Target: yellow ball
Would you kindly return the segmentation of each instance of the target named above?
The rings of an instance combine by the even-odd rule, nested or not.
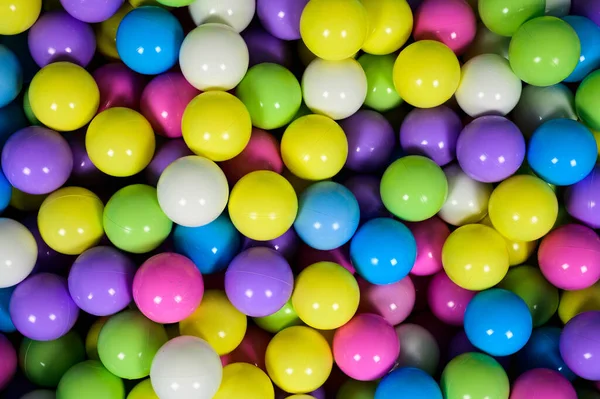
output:
[[[341,60],[351,57],[361,49],[368,35],[368,19],[366,10],[359,0],[310,0],[302,12],[300,23],[300,31],[302,39],[308,49],[317,56],[326,60]]]
[[[594,136],[596,143],[598,155],[600,156],[600,132],[592,130],[592,132]]]
[[[401,51],[394,65],[393,72],[394,85],[400,97],[413,106],[420,108],[430,108],[438,106],[446,102],[453,96],[459,85],[461,74],[460,63],[452,50],[440,42],[429,40],[423,40],[411,44]]]
[[[154,391],[150,379],[145,379],[136,385],[131,391],[127,397],[127,399],[159,399],[159,398]]]
[[[233,351],[242,341],[245,335],[247,327],[247,317],[236,309],[230,302],[224,292],[220,290],[206,290],[201,303],[194,313],[179,323],[181,335],[186,335],[195,336],[203,339],[208,342],[219,355],[224,355]]]
[[[105,323],[108,321],[109,317],[100,317],[93,323],[88,332],[86,338],[85,343],[86,353],[88,358],[94,360],[100,360],[97,347],[98,345],[98,340],[100,332]]]
[[[298,200],[293,187],[283,176],[271,171],[255,171],[246,175],[237,182],[231,192],[229,200],[228,209],[231,220],[238,231],[248,238],[261,241],[267,241],[278,237],[285,233],[292,225],[296,217],[298,209]]]
[[[544,236],[553,228],[558,216],[558,203],[555,193],[549,185],[539,178],[529,175],[516,175],[505,180],[494,189],[489,201],[489,216],[496,230],[506,238],[516,241],[531,241],[536,240]]]
[[[99,104],[99,89],[94,79],[83,67],[67,62],[56,62],[48,65],[40,70],[34,77],[28,90],[30,105],[34,114],[40,122],[52,129],[59,131],[73,131],[86,125],[96,114]]]
[[[300,273],[295,282],[295,288],[292,295],[292,304],[300,319],[309,326],[321,330],[331,330],[343,326],[354,316],[358,308],[360,297],[360,291],[355,277],[348,271],[338,264],[331,262],[319,262],[309,266]]]
[[[0,35],[14,35],[27,31],[36,21],[40,14],[42,6],[42,0],[0,0]]]
[[[119,60],[120,58],[116,48],[116,36],[118,28],[122,20],[134,7],[126,1],[117,12],[110,18],[104,21],[94,25],[97,47],[98,52],[109,58]]]
[[[273,382],[284,391],[291,393],[302,393],[311,392],[323,385],[331,373],[333,361],[330,347],[321,334],[313,329],[303,326],[294,326],[283,330],[273,337],[267,348],[265,361],[268,374]]]
[[[252,128],[250,115],[244,104],[236,97],[226,92],[218,91],[210,91],[201,94],[194,98],[185,109],[182,120],[182,131],[184,140],[190,149],[196,154],[210,159],[217,162],[228,160],[240,154],[249,142]]]
[[[79,255],[84,251],[98,244],[104,234],[103,225],[103,213],[104,207],[102,201],[92,192],[86,189],[78,187],[68,187],[57,190],[47,197],[41,205],[38,215],[38,225],[41,237],[48,246],[59,253],[70,255]]]
[[[505,241],[509,257],[509,265],[512,266],[521,265],[531,257],[536,249],[538,244],[537,240],[526,242],[513,241],[503,237]],[[494,228],[489,216],[486,216],[480,223],[490,227]]]
[[[48,194],[35,195],[31,194],[25,193],[13,187],[10,201],[10,205],[16,209],[26,212],[37,211],[40,207],[44,200],[47,198]]]
[[[412,33],[413,23],[413,15],[410,7],[406,0],[361,0],[367,12],[369,24],[368,36],[361,50],[371,54],[382,55],[391,53],[400,49],[406,42]]]
[[[129,0],[129,3],[135,8],[143,6],[156,6],[168,9],[172,7],[168,7],[162,4],[156,0]]]
[[[449,235],[442,249],[442,261],[445,272],[454,283],[465,289],[477,291],[488,289],[499,283],[507,274],[509,267],[509,260],[505,242],[502,236],[492,228],[481,224],[470,224],[458,228]]]
[[[593,285],[585,289],[574,291],[564,291],[561,296],[558,309],[558,314],[561,321],[565,324],[578,314],[589,311],[600,311],[600,282],[598,282]]]
[[[96,116],[88,126],[85,143],[87,152],[93,164],[101,171],[111,176],[120,177],[132,176],[142,171],[151,162],[155,149],[155,137],[151,126],[144,116],[132,109],[117,107],[107,109]]]
[[[298,118],[286,128],[281,141],[281,150],[282,158],[287,168],[296,176],[305,180],[323,180],[333,177],[344,167],[348,154],[348,144],[346,136],[341,127],[331,118],[321,115],[312,114]]]
[[[223,375],[221,384],[213,399],[274,399],[275,395],[273,385],[270,379],[264,371],[253,365],[246,363],[235,363],[227,365],[223,369]]]

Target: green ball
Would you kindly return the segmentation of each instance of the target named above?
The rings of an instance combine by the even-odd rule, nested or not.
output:
[[[141,184],[135,184],[123,188],[115,193],[108,202],[103,212],[103,223],[106,235],[117,248],[133,253],[147,253],[157,248],[170,234],[172,227],[172,222],[164,213],[158,203],[156,188]]]
[[[448,191],[448,184],[445,174],[437,164],[428,158],[416,155],[402,157],[392,163],[383,174],[380,185],[380,192],[383,203],[387,210],[400,219],[411,222],[423,221],[435,215],[442,207],[447,197]]]
[[[30,104],[29,97],[29,93],[28,89],[24,90],[23,107],[26,118],[27,118],[31,125],[37,126],[41,126],[42,125],[33,112],[33,111]]]
[[[576,91],[575,100],[575,106],[577,114],[583,123],[593,130],[600,130],[600,70],[596,70],[588,75],[581,83]]]
[[[377,386],[377,383],[372,381],[359,381],[348,379],[340,388],[336,396],[336,399],[374,399],[376,390]]]
[[[167,334],[163,326],[148,319],[138,311],[128,310],[111,317],[102,328],[98,340],[98,353],[101,361],[108,371],[117,376],[126,379],[140,379],[149,376],[152,360],[162,345],[168,341]]]
[[[165,6],[170,7],[181,7],[188,6],[197,0],[157,0],[157,2]]]
[[[37,385],[43,387],[55,388],[63,376],[72,366],[85,360],[85,351],[83,341],[75,331],[70,331],[69,333],[55,340],[49,341],[36,341],[26,338],[22,341],[19,352],[19,364],[26,377],[32,382]]]
[[[529,20],[538,17],[545,15],[546,0],[479,0],[478,7],[480,18],[489,30],[501,36],[513,36],[520,26]]]
[[[449,362],[442,373],[441,382],[441,388],[445,399],[463,399],[469,397],[475,399],[507,399],[509,396],[510,385],[506,373],[500,364],[495,360],[489,356],[481,353],[466,353],[456,357]]]
[[[292,120],[298,111],[302,102],[302,93],[300,85],[295,76],[287,69],[280,65],[272,63],[263,63],[251,67],[236,89],[236,95],[246,106],[250,114],[253,126],[263,129],[270,130],[284,126]]]
[[[576,389],[578,399],[600,399],[600,393],[592,389],[581,388],[577,388],[579,389]]]
[[[527,22],[521,26],[511,39],[509,50],[509,61],[514,73],[523,81],[533,86],[549,86],[559,83],[568,77],[579,63],[581,44],[576,32],[568,23],[558,18],[549,16],[536,18]]]
[[[268,316],[255,318],[253,320],[259,327],[271,333],[275,334],[286,328],[293,326],[298,326],[303,324],[292,305],[291,300],[289,300],[280,310],[275,313]]]
[[[365,105],[380,112],[384,112],[400,106],[403,101],[396,90],[393,81],[393,69],[396,58],[395,54],[381,55],[363,54],[358,60],[366,75],[367,81],[367,95],[365,101]]]
[[[125,399],[125,390],[123,382],[120,378],[110,373],[99,361],[93,360],[88,360],[71,367],[64,375],[61,379],[57,389],[57,399]]]

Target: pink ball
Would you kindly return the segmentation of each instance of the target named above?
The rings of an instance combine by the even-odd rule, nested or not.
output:
[[[301,243],[301,247],[298,251],[298,257],[296,265],[298,273],[314,263],[325,261],[337,263],[349,271],[350,273],[355,274],[355,270],[350,260],[348,244],[332,250],[318,250]]]
[[[99,113],[109,108],[118,107],[123,107],[136,110],[139,109],[140,98],[144,85],[144,78],[121,63],[111,63],[100,67],[94,72],[93,76],[98,86],[100,93],[100,105],[97,113]]]
[[[154,256],[144,262],[135,275],[133,285],[133,294],[134,300],[140,311],[152,321],[163,324],[179,322],[192,314],[199,305],[202,299],[204,291],[204,285],[201,273],[190,259],[181,255],[173,253],[163,253]]]
[[[462,54],[468,47],[475,37],[476,33],[476,18],[473,10],[469,4],[464,0],[424,0],[418,8],[415,14],[413,35],[416,40],[434,40],[442,42],[446,45],[458,55]]]
[[[4,335],[0,334],[0,391],[11,381],[16,371],[17,367],[17,356],[16,352],[14,348],[10,342]]]
[[[335,333],[333,341],[333,351],[335,362],[344,373],[354,379],[361,381],[371,381],[383,377],[393,367],[400,351],[400,344],[394,329],[386,320],[379,316],[367,313],[357,315],[346,324],[338,329]]]
[[[513,385],[510,399],[577,399],[577,394],[571,383],[560,373],[556,371],[548,369],[534,369],[526,372],[517,378]]]
[[[450,325],[459,326],[463,325],[465,311],[467,306],[477,292],[467,290],[457,285],[448,277],[444,271],[440,271],[433,276],[428,288],[428,302],[431,312],[441,321]]]
[[[234,351],[228,354],[221,356],[221,359],[223,366],[234,363],[242,362],[254,365],[266,372],[265,360],[266,350],[271,338],[271,336],[265,331],[251,324],[247,329],[246,333],[242,341]]]
[[[415,223],[406,223],[413,234],[417,244],[417,255],[415,263],[410,274],[421,276],[432,275],[442,270],[442,248],[450,232],[448,227],[439,217],[435,216],[424,221]]]
[[[171,138],[176,138],[182,136],[181,124],[184,111],[193,98],[200,94],[198,90],[188,83],[180,72],[168,72],[154,78],[144,89],[141,96],[141,112],[148,120],[157,134]]]
[[[590,287],[600,279],[600,239],[594,230],[582,225],[568,224],[556,229],[543,238],[538,251],[538,262],[542,273],[549,282],[558,288],[566,290],[580,290]]]
[[[416,296],[415,287],[409,275],[403,279],[395,283],[386,285],[376,285],[368,282],[361,278],[357,278],[360,289],[360,304],[359,308],[360,312],[376,314],[382,317],[389,323],[394,326],[399,324],[405,320],[411,313],[414,307]]]

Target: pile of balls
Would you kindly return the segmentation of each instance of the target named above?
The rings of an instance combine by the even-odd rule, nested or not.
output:
[[[600,0],[0,0],[0,398],[18,399],[600,399],[600,216]]]

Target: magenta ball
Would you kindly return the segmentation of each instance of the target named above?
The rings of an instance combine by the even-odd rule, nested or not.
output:
[[[63,7],[70,15],[79,20],[84,22],[93,23],[103,22],[115,14],[124,2],[126,0],[60,0],[60,2]]]
[[[344,186],[350,190],[355,197],[359,205],[361,220],[366,221],[376,218],[383,217],[391,217],[391,215],[382,202],[380,192],[380,179],[375,176],[369,175],[355,175],[344,181]]]
[[[98,246],[85,251],[74,262],[70,270],[68,278],[69,291],[73,300],[80,309],[95,316],[107,316],[115,314],[128,306],[132,299],[132,287],[134,276],[136,272],[136,265],[125,254],[114,248],[106,246]]]
[[[139,309],[146,317],[155,322],[163,324],[176,323],[191,315],[200,304],[204,293],[204,284],[202,275],[193,262],[186,257],[175,253],[163,253],[154,256],[143,263],[136,273],[133,283],[133,294],[134,300]]]
[[[571,383],[560,373],[556,371],[548,369],[534,369],[524,373],[516,379],[513,384],[510,399],[533,399],[537,398],[544,399],[577,399],[577,394]]]
[[[565,206],[568,213],[574,218],[580,221],[590,227],[596,229],[600,228],[600,210],[597,205],[600,204],[600,166],[596,165],[590,174],[578,183],[568,187],[565,192]]]
[[[360,312],[376,314],[384,318],[390,324],[394,326],[399,324],[408,318],[414,308],[416,297],[416,292],[415,287],[410,276],[406,277],[395,283],[383,285],[378,285],[372,284],[361,278],[357,279],[359,284],[360,292],[360,303],[359,308]]]
[[[597,339],[600,335],[600,311],[589,311],[580,314],[572,318],[565,326],[560,337],[559,347],[561,356],[568,367],[578,376],[584,379],[594,381],[600,381],[600,340]]]
[[[432,275],[442,270],[442,249],[445,242],[450,233],[448,226],[439,217],[435,216],[424,221],[412,223],[406,223],[413,234],[417,245],[417,255],[414,266],[411,270],[411,274],[419,276],[425,276]]]
[[[47,194],[61,187],[68,179],[73,168],[73,159],[70,147],[62,135],[52,130],[37,126],[32,126],[22,129],[10,136],[2,150],[1,159],[2,169],[6,177],[12,186],[28,194]]]
[[[18,360],[16,352],[14,348],[11,343],[4,335],[0,334],[0,392],[6,387],[16,373]]]
[[[471,299],[475,296],[476,292],[467,290],[457,285],[448,277],[444,271],[440,271],[433,276],[429,284],[428,291],[428,302],[431,312],[441,321],[447,324],[457,326],[462,326],[464,321],[464,316],[466,308]]]
[[[26,337],[38,341],[46,341],[58,339],[71,330],[79,316],[79,309],[70,296],[66,279],[57,275],[49,273],[41,273],[28,278],[18,285],[12,295],[9,307],[10,316],[17,330]]]
[[[242,37],[246,43],[249,51],[249,67],[263,63],[275,63],[289,68],[293,66],[293,55],[289,43],[271,35],[259,26],[254,26],[247,29],[242,33]]]
[[[268,241],[258,241],[244,237],[242,245],[242,250],[255,247],[267,247],[275,250],[283,256],[286,260],[291,261],[294,259],[300,243],[300,239],[295,231],[292,227],[281,236]]]
[[[129,108],[135,110],[139,109],[141,93],[144,88],[144,78],[121,63],[111,63],[100,67],[92,74],[98,86],[100,93],[100,100],[98,113],[110,108],[119,107]]]
[[[146,181],[151,185],[156,186],[162,173],[173,161],[186,156],[193,155],[192,151],[187,146],[183,139],[171,139],[160,144],[155,152],[152,160],[145,170]]]
[[[170,138],[175,138],[182,137],[181,123],[183,114],[187,106],[193,98],[200,94],[198,90],[188,83],[180,72],[168,72],[156,77],[147,84],[142,93],[141,98],[141,112],[148,120],[157,134]]]
[[[382,317],[366,313],[357,315],[346,324],[335,331],[333,342],[333,353],[335,362],[344,373],[355,380],[364,381],[371,381],[383,377],[393,366],[400,352],[400,344],[393,326]]]
[[[272,35],[283,40],[297,40],[301,38],[300,31],[300,19],[305,6],[309,0],[257,0],[256,10],[259,19],[263,27]]]
[[[262,247],[255,247],[243,251],[232,260],[227,269],[225,276],[225,291],[232,305],[245,314],[252,317],[264,317],[275,313],[284,306],[291,296],[294,282],[291,267],[282,255],[273,249]]]

